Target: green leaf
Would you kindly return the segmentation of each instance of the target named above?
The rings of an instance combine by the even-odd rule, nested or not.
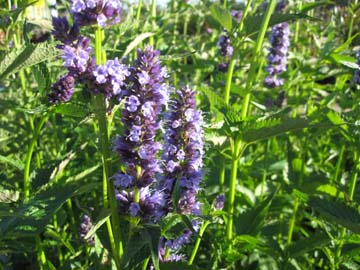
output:
[[[252,143],[280,135],[290,131],[293,131],[309,127],[311,126],[311,120],[304,118],[292,118],[284,117],[282,118],[266,120],[244,124],[248,126],[241,127],[242,132],[240,134],[242,140],[248,143]]]
[[[89,115],[90,113],[89,109],[83,104],[77,103],[64,103],[57,105],[55,108],[55,112],[60,114],[68,116],[75,117],[83,118]]]
[[[17,160],[7,157],[0,155],[0,163],[2,163],[9,164],[13,166],[19,170],[22,171],[24,168],[24,164],[21,160]]]
[[[99,215],[99,216],[96,221],[94,225],[86,235],[84,238],[86,239],[86,240],[91,238],[102,225],[110,218],[111,214],[111,213],[110,209],[102,209],[102,210]]]
[[[0,63],[0,79],[2,79],[9,75],[17,72],[22,69],[38,64],[46,60],[56,57],[59,53],[54,44],[41,43],[36,45],[31,44],[25,45],[23,47],[13,50],[2,59]]]
[[[305,13],[311,10],[321,6],[324,5],[334,4],[332,2],[332,1],[327,0],[319,1],[317,0],[317,1],[309,3],[305,3],[302,5],[301,12],[304,13]]]
[[[295,258],[303,255],[312,250],[320,248],[330,243],[331,239],[325,234],[320,234],[315,235],[312,235],[311,237],[299,240],[295,242],[291,242],[293,243],[288,247],[287,248],[285,252],[289,258]]]
[[[124,58],[127,55],[142,42],[146,39],[156,34],[148,32],[147,32],[139,35],[128,45],[123,55]]]
[[[185,262],[165,262],[160,264],[160,270],[175,270],[173,269],[180,270],[205,270],[192,265],[190,266]]]
[[[210,7],[210,11],[214,19],[218,21],[228,32],[231,32],[232,28],[232,17],[229,11],[216,4],[214,4]]]
[[[309,200],[308,205],[316,210],[320,215],[322,217],[329,222],[333,224],[339,224],[352,231],[356,233],[360,233],[360,215],[358,211],[355,207],[349,205],[342,201],[332,201],[324,199],[317,197],[311,197]]]
[[[123,257],[122,255],[121,262],[122,268],[120,269],[135,269],[135,267],[148,257],[149,251],[146,246],[147,242],[141,234],[137,232],[134,232],[131,236],[125,247]]]
[[[160,270],[159,265],[158,249],[160,236],[161,236],[160,229],[158,226],[146,226],[141,232],[144,239],[146,241],[151,253],[152,262],[155,269],[156,270]]]
[[[242,234],[253,235],[257,235],[262,227],[263,227],[265,220],[267,214],[272,201],[274,197],[276,192],[275,192],[265,200],[246,212],[240,215],[236,222],[237,227],[236,225],[238,235]]]
[[[308,19],[315,20],[315,18],[309,16],[304,13],[291,14],[275,13],[271,16],[268,27],[270,27],[276,25],[280,23],[291,21],[295,21],[301,19]],[[244,23],[244,31],[246,36],[252,35],[256,33],[260,30],[261,25],[260,23],[263,19],[264,14],[259,14],[257,13],[252,16],[247,17]]]

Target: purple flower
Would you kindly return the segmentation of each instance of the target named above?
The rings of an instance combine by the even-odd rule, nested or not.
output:
[[[68,68],[72,73],[78,75],[85,72],[87,70],[90,59],[91,61],[90,54],[92,52],[92,48],[88,45],[90,45],[90,41],[88,38],[80,37],[77,42],[76,45],[65,45],[63,48],[63,52],[62,56],[61,56],[64,61],[64,66]]]
[[[64,44],[71,44],[79,38],[79,35],[80,31],[79,26],[75,23],[71,28],[67,19],[64,17],[56,18],[58,17],[54,17],[52,18],[52,22],[53,28],[52,33],[55,39],[59,41]]]
[[[58,81],[59,82],[54,83],[51,88],[52,92],[48,95],[49,102],[53,104],[57,104],[69,101],[71,98],[73,94],[74,90],[74,77],[68,74],[66,75],[61,77]]]
[[[125,87],[125,81],[127,77],[130,73],[127,67],[119,62],[118,58],[113,59],[115,60],[110,60],[104,65],[97,66],[93,72],[93,76],[95,77],[97,85],[96,86],[96,92],[100,92],[104,93],[107,98],[112,96],[116,96],[120,94],[122,89]]]
[[[119,0],[73,0],[71,10],[74,16],[76,22],[81,26],[96,24],[104,28],[107,24],[112,24],[120,22],[120,16],[121,6]]]
[[[80,225],[80,229],[79,234],[81,240],[89,245],[93,246],[95,243],[95,239],[96,238],[92,237],[88,239],[85,239],[85,237],[91,229],[92,229],[93,225],[91,221],[91,219],[88,215],[84,215],[82,219],[82,221]]]
[[[224,208],[225,196],[224,194],[221,194],[219,195],[215,198],[214,205],[215,210],[222,210]]]
[[[359,49],[356,53],[357,63],[359,66],[355,71],[354,75],[354,79],[353,79],[355,84],[360,85],[360,51]]]
[[[221,35],[217,45],[220,50],[220,54],[225,57],[229,58],[232,56],[233,52],[233,47],[231,46],[231,42],[230,37],[229,37],[226,35]]]
[[[271,46],[268,57],[267,56],[268,61],[268,65],[266,69],[269,75],[265,78],[264,83],[265,87],[274,88],[281,86],[283,84],[283,80],[281,78],[277,77],[287,69],[286,64],[287,66],[287,55],[288,49],[290,45],[289,38],[289,27],[287,23],[282,23],[276,25],[273,27],[270,40]]]
[[[197,214],[199,206],[196,197],[202,176],[202,160],[204,143],[202,127],[202,119],[201,112],[196,110],[195,93],[188,86],[177,91],[171,110],[166,117],[166,129],[164,151],[163,155],[164,165],[164,176],[158,188],[164,191],[166,202],[166,211],[171,211],[176,204],[178,208],[177,211],[184,214]],[[176,180],[179,181],[181,195],[178,202],[172,202],[172,195]]]

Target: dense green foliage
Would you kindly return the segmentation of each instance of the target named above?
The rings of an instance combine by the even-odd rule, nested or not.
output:
[[[172,212],[155,224],[134,225],[132,220],[120,215],[115,219],[115,212],[103,199],[103,138],[99,138],[99,113],[107,116],[110,144],[122,132],[121,105],[111,99],[112,113],[98,110],[91,94],[78,85],[70,102],[51,106],[47,97],[51,87],[65,71],[55,42],[49,33],[52,22],[43,2],[0,1],[0,269],[149,269],[150,263],[160,270],[201,269],[333,269],[360,269],[360,198],[358,185],[360,165],[359,146],[360,86],[353,82],[354,71],[360,68],[356,61],[355,51],[360,49],[360,3],[356,1],[289,1],[284,12],[271,11],[271,1],[248,0],[243,4],[205,0],[195,4],[173,0],[151,12],[150,2],[144,1],[143,6],[122,1],[122,23],[105,28],[102,43],[102,54],[108,59],[118,58],[130,64],[136,57],[136,50],[149,42],[161,52],[162,63],[169,72],[168,82],[175,88],[188,85],[197,91],[197,105],[204,113],[206,146],[204,177],[198,197],[202,207],[202,229],[193,232],[192,242],[182,249],[186,260],[179,262],[158,262],[158,244],[160,236],[171,238],[181,235],[186,227],[192,229],[192,216]],[[291,33],[287,69],[283,74],[284,85],[273,89],[264,87],[271,27],[288,21]],[[94,238],[95,246],[89,246],[79,238],[79,227],[84,214],[91,216],[94,226],[85,238]],[[227,60],[220,55],[217,43],[225,28],[235,51]],[[108,163],[111,176],[122,167],[117,154],[111,152]],[[213,201],[221,193],[225,194],[224,210],[214,210]],[[57,3],[58,13],[68,15],[69,2],[64,0]],[[225,61],[234,66],[233,72],[219,72],[218,65]],[[246,10],[240,23],[231,16],[230,10]],[[94,26],[81,29],[84,35],[91,37],[95,48]],[[123,252],[117,243],[112,246],[109,228],[113,230],[115,240],[122,238]],[[285,101],[277,103],[280,91],[285,91]],[[47,41],[37,43],[41,37]]]

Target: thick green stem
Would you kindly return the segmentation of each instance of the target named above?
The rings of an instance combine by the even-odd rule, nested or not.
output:
[[[102,94],[94,95],[93,104],[98,125],[101,148],[103,171],[103,202],[104,208],[110,207],[112,215],[110,220],[109,218],[106,223],[110,243],[114,258],[119,270],[120,260],[123,250],[120,232],[120,225],[115,197],[115,191],[112,181],[108,182],[108,179],[111,174],[110,170],[111,168],[111,160],[109,139],[108,122],[107,117],[105,96]],[[96,61],[97,64],[102,64],[102,29],[98,27],[95,33],[95,41],[96,45],[95,49]]]
[[[227,0],[223,0],[223,6],[225,10],[227,7]]]
[[[348,39],[351,38],[352,35],[354,22],[357,15],[356,12],[355,13],[353,9],[351,13],[352,16],[350,21],[348,35],[347,37]],[[358,1],[359,0],[354,0],[354,4],[353,5],[354,9],[356,8]]]
[[[228,198],[228,207],[227,211],[228,215],[228,221],[226,231],[227,237],[230,241],[231,240],[233,236],[233,223],[235,195],[236,191],[237,175],[239,159],[241,151],[242,145],[240,140],[239,139],[235,139],[232,157],[231,167],[230,184],[229,194],[227,198]]]
[[[236,60],[235,59],[231,59],[229,65],[226,80],[225,90],[224,95],[224,100],[226,104],[229,104],[230,95],[232,80],[233,73],[236,62]]]
[[[199,233],[194,246],[191,256],[188,262],[188,265],[192,265],[195,258],[200,245],[201,240],[204,233],[207,227],[210,223],[209,221],[204,221],[199,231]]]

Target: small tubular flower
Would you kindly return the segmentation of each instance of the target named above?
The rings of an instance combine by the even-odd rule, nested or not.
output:
[[[52,22],[53,28],[52,33],[55,39],[66,45],[69,45],[76,41],[79,38],[80,30],[79,26],[76,22],[71,28],[67,19],[64,17],[56,18],[58,17],[54,17],[52,18]],[[59,48],[64,48],[60,44]]]
[[[282,23],[275,25],[272,29],[271,36],[270,40],[271,46],[268,57],[267,56],[268,61],[268,65],[266,69],[269,75],[265,78],[264,83],[265,86],[271,88],[275,88],[283,85],[283,81],[281,78],[277,77],[287,69],[287,55],[288,49],[290,45],[289,36],[290,33],[288,23]]]
[[[96,24],[102,27],[104,27],[109,24],[112,24],[120,22],[121,5],[119,0],[73,0],[71,8],[71,11],[77,23],[81,26]]]
[[[85,239],[85,237],[92,228],[93,226],[91,219],[88,215],[84,215],[82,219],[82,221],[80,225],[79,236],[81,240],[91,246],[93,246],[95,243],[95,239],[94,237],[88,238],[90,239]]]
[[[233,46],[232,48],[230,37],[225,34],[221,36],[220,37],[217,45],[220,51],[221,56],[229,58],[232,56],[233,52]]]

